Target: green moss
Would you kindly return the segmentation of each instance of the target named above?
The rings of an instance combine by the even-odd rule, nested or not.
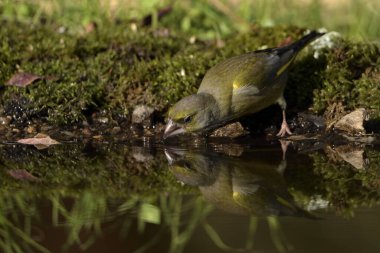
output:
[[[378,44],[359,42],[361,43],[351,42],[347,40],[343,40],[335,49],[326,53],[327,64],[326,68],[321,74],[323,83],[320,89],[314,91],[313,109],[321,113],[332,104],[340,103],[348,110],[352,110],[359,107],[364,107],[372,110],[373,116],[380,117],[380,112],[379,108],[380,100],[380,95],[378,69],[380,62],[378,55],[380,54],[380,48]]]
[[[1,36],[8,39],[3,41],[0,64],[1,72],[1,83],[5,83],[16,72],[23,71],[47,77],[46,80],[36,82],[26,88],[6,87],[2,92],[2,105],[6,108],[13,107],[16,103],[22,112],[29,111],[33,109],[34,113],[27,113],[30,117],[45,116],[48,121],[54,124],[69,124],[83,119],[88,108],[100,109],[105,108],[114,109],[113,106],[127,103],[129,108],[133,107],[136,103],[145,102],[146,93],[134,102],[128,103],[128,95],[132,93],[138,96],[138,90],[145,90],[154,76],[149,72],[156,64],[148,64],[152,61],[160,62],[164,57],[169,58],[182,48],[185,39],[178,36],[161,36],[147,30],[139,32],[134,32],[122,26],[77,37],[72,36],[66,33],[61,34],[49,27],[42,27],[32,28],[21,25],[7,24]],[[128,92],[126,96],[119,96],[123,91]],[[17,103],[20,101],[28,101],[25,103]],[[145,91],[148,95],[152,91]]]
[[[277,46],[290,39],[294,41],[302,36],[304,30],[296,27],[252,28],[249,32],[228,37],[223,40],[224,46],[220,48],[215,43],[196,40],[191,43],[189,36],[162,28],[153,30],[138,27],[136,32],[127,28],[125,23],[97,29],[87,34],[73,35],[63,29],[50,25],[29,25],[3,22],[3,28],[0,32],[3,39],[0,50],[0,83],[4,84],[14,74],[21,71],[32,73],[46,77],[25,88],[13,87],[5,87],[0,90],[1,105],[6,114],[13,116],[14,123],[23,124],[34,119],[47,121],[53,124],[71,124],[83,120],[94,111],[106,109],[110,112],[120,112],[125,115],[138,104],[148,104],[163,112],[171,105],[183,97],[196,91],[206,71],[218,62],[229,57],[262,48]],[[343,39],[331,50],[324,50],[318,59],[313,58],[314,50],[306,49],[300,54],[291,70],[285,96],[291,109],[297,111],[304,110],[310,107],[322,114],[331,104],[340,102],[349,110],[362,106],[372,109],[374,115],[379,116],[379,58],[379,46],[371,43],[354,43]]]
[[[372,206],[380,202],[379,186],[379,180],[380,176],[378,168],[380,156],[379,150],[368,148],[363,150],[363,159],[366,159],[365,167],[361,169],[357,169],[350,164],[343,160],[334,152],[311,154],[309,163],[299,163],[293,164],[292,170],[286,174],[287,181],[292,192],[296,197],[297,201],[306,205],[310,204],[311,200],[318,198],[325,201],[328,205],[328,207],[345,216],[349,217],[354,215],[354,209],[358,207]],[[307,167],[305,164],[311,164]]]

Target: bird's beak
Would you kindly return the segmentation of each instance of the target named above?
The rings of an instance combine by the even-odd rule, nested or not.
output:
[[[172,136],[184,133],[185,131],[185,129],[181,127],[181,126],[174,122],[170,119],[169,120],[165,128],[164,135],[163,134],[163,139],[165,139],[171,136]]]
[[[169,163],[169,165],[173,165],[173,164],[184,156],[184,151],[179,149],[166,148],[164,149],[165,155]]]

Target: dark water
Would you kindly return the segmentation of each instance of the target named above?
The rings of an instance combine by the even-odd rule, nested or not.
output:
[[[29,146],[3,144],[0,148],[0,165],[2,173],[0,203],[0,252],[319,252],[380,252],[380,190],[380,147],[355,144],[334,146],[311,142],[294,143],[257,141],[202,143],[174,145],[156,145],[147,139],[134,143],[123,144],[101,143],[89,143],[58,145],[42,150]]]

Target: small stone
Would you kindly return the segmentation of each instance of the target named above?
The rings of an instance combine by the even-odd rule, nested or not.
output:
[[[120,132],[121,130],[121,128],[117,126],[115,128],[114,126],[111,130],[111,134],[116,134]]]
[[[83,120],[82,123],[83,126],[88,127],[89,127],[90,124],[89,124],[87,120]]]
[[[143,135],[143,130],[141,126],[131,125],[130,128],[131,132],[133,137],[139,137]]]
[[[83,128],[82,131],[83,135],[87,136],[91,136],[92,133],[91,130],[87,127]]]
[[[240,122],[236,122],[227,125],[223,127],[219,128],[212,132],[211,137],[224,137],[235,138],[247,135],[249,133],[243,127]]]
[[[26,132],[29,134],[36,133],[36,128],[33,126],[29,126],[28,128],[27,126]]]
[[[367,114],[365,109],[364,108],[360,108],[342,117],[334,126],[337,129],[345,132],[358,134],[359,133],[365,133],[365,130],[363,125],[365,120],[366,120]]]
[[[153,122],[153,117],[154,109],[148,106],[144,105],[139,105],[138,107],[137,105],[132,114],[132,123],[135,124],[141,124],[145,127],[151,127]]]
[[[218,144],[213,147],[215,151],[221,152],[229,156],[231,156],[240,157],[244,152],[244,148],[242,145],[236,144]]]
[[[54,128],[52,126],[44,125],[42,126],[41,127],[40,131],[42,132],[46,132]]]
[[[107,117],[101,117],[97,118],[97,120],[99,123],[106,124],[110,121],[109,120]]]
[[[96,135],[92,137],[92,138],[96,140],[100,140],[104,138],[103,137],[102,135]]]
[[[7,116],[5,117],[0,117],[0,125],[9,125],[12,119],[12,118],[11,116]]]
[[[20,129],[14,128],[12,130],[13,133],[20,133],[22,131],[18,130]]]
[[[133,157],[136,161],[144,163],[150,161],[154,159],[154,157],[146,149],[139,147],[133,147],[132,149],[132,153]]]

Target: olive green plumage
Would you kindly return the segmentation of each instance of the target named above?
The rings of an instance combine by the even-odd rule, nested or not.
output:
[[[218,127],[247,115],[257,112],[275,103],[279,104],[283,111],[283,122],[279,135],[283,136],[287,133],[291,133],[285,119],[286,102],[283,96],[288,74],[288,67],[300,50],[313,40],[323,35],[322,33],[312,32],[292,44],[282,47],[256,51],[230,58],[220,63],[209,69],[201,83],[197,93],[184,98],[175,104],[168,112],[168,123],[165,131],[164,138],[186,132],[195,132],[206,133]]]

